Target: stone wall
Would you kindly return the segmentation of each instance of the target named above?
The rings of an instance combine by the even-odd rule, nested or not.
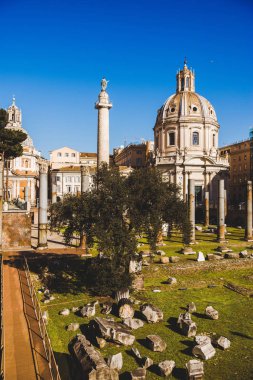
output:
[[[22,249],[31,247],[31,219],[30,214],[25,211],[8,211],[3,213],[3,226],[2,249]]]

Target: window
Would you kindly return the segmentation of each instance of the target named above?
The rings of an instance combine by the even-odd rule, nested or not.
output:
[[[142,154],[142,151],[141,150],[137,150],[136,153],[137,154]]]
[[[75,153],[71,153],[71,157],[75,157]]]
[[[194,113],[195,112],[197,111],[197,107],[195,105],[193,108]]]
[[[61,179],[60,175],[59,177],[58,175],[56,178],[56,181],[60,181]]]
[[[67,192],[70,193],[71,193],[71,186],[67,186]]]
[[[175,145],[175,133],[174,132],[170,132],[169,135],[169,145],[173,145],[171,146]]]
[[[215,134],[213,134],[213,147],[215,147]]]
[[[181,91],[184,91],[184,78],[182,78],[181,81]]]
[[[189,77],[187,77],[186,80],[186,88],[190,87],[189,86]]]
[[[59,151],[57,154],[57,157],[61,157],[62,155],[61,151],[60,153]]]
[[[199,133],[197,132],[193,132],[192,144],[195,145],[199,145]]]
[[[69,153],[66,152],[65,155],[65,157],[69,157]]]
[[[247,155],[245,153],[244,158],[245,161],[247,159]]]

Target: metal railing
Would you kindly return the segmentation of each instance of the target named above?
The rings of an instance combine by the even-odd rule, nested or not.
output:
[[[0,258],[1,272],[1,280],[0,278],[1,284],[0,290],[1,292],[1,296],[0,303],[1,301],[0,310],[0,320],[1,318],[0,325],[1,323],[0,330],[0,335],[1,333],[0,340],[0,346],[1,344],[0,351],[1,349],[0,354],[0,379],[3,380],[4,378],[4,362],[5,362],[4,358],[5,348],[4,339],[4,335],[3,308],[3,258],[2,254]]]
[[[43,320],[42,314],[37,296],[31,277],[29,267],[27,261],[27,260],[24,256],[24,268],[29,290],[34,308],[35,314],[38,321],[39,326],[42,339],[45,351],[51,374],[52,380],[61,380],[61,379],[56,361],[54,355],[49,336],[48,335],[44,319]]]

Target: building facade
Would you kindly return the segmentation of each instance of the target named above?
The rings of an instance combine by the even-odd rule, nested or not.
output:
[[[140,144],[130,144],[125,147],[114,148],[114,164],[117,166],[125,166],[133,168],[138,168],[147,166],[150,162],[151,157],[153,157],[153,152],[154,144],[151,140]]]
[[[12,104],[7,110],[8,116],[8,123],[6,128],[22,131],[27,134],[27,139],[22,143],[23,147],[23,155],[12,160],[10,160],[8,167],[8,174],[6,167],[4,172],[5,186],[8,192],[8,201],[25,201],[25,197],[30,202],[31,206],[35,206],[37,202],[37,197],[39,174],[39,162],[41,158],[40,152],[35,148],[32,140],[28,133],[22,126],[22,114],[21,109],[16,106],[15,101],[14,97]]]
[[[219,125],[214,108],[209,101],[195,92],[195,71],[189,70],[185,61],[183,70],[178,71],[176,78],[177,82],[176,93],[170,96],[159,110],[154,128],[155,154],[155,162],[157,166],[162,172],[165,180],[170,181],[180,186],[183,198],[187,200],[188,188],[188,179],[195,179],[195,191],[196,197],[199,202],[203,201],[205,191],[209,191],[209,197],[210,201],[215,201],[217,190],[217,180],[222,177],[226,177],[229,166],[228,159],[219,154],[218,143]]]
[[[246,140],[242,141],[222,147],[219,150],[222,157],[227,157],[230,165],[228,185],[228,199],[229,203],[233,205],[237,205],[241,203],[246,201],[246,185],[247,181],[251,180],[251,139]]]

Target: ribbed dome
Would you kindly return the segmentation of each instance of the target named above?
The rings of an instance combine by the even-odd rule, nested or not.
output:
[[[208,119],[217,122],[216,114],[214,108],[210,102],[205,98],[194,92],[188,91],[181,91],[169,97],[164,104],[158,111],[156,123],[163,123],[172,119],[176,121],[182,117],[187,117],[193,120],[200,121],[198,120]]]

